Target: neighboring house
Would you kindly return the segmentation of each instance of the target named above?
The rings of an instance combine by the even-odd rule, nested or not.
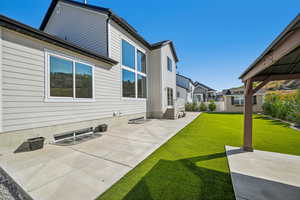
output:
[[[189,78],[179,74],[176,75],[177,94],[177,99],[182,99],[184,100],[184,104],[189,103],[193,103],[193,99],[194,87],[195,89],[193,81]]]
[[[242,87],[238,87],[240,88],[233,88],[225,90],[223,90],[224,110],[224,112],[243,112],[244,110],[244,88]],[[253,99],[253,111],[256,112],[262,112],[263,109],[262,109],[264,94],[265,93],[261,90],[254,94]]]
[[[0,82],[0,117],[0,147],[11,146],[15,148],[29,137],[44,136],[49,141],[53,140],[53,134],[79,129],[106,123],[111,126],[130,119],[144,116],[161,118],[168,112],[173,111],[172,117],[176,118],[176,77],[176,64],[178,60],[173,43],[169,41],[165,41],[154,44],[150,44],[137,33],[128,23],[108,9],[67,0],[53,0],[39,30],[35,29],[6,17],[0,15],[0,74],[2,78]]]
[[[194,88],[193,101],[197,103],[202,102],[207,102],[211,100],[215,100],[216,96],[216,90],[213,89],[201,83],[197,82],[194,83],[195,90]]]

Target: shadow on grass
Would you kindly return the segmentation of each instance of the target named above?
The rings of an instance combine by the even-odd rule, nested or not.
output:
[[[206,200],[211,199],[217,200],[222,199],[230,199],[234,200],[235,198],[231,182],[230,174],[198,166],[202,161],[206,161],[226,157],[226,152],[213,154],[189,158],[172,161],[168,160],[160,160],[132,189],[123,199],[126,200],[140,199],[147,200],[155,200],[160,199],[164,200],[183,199],[185,200],[202,199]],[[230,154],[241,153],[239,150],[234,152]]]
[[[252,119],[261,119],[266,120],[272,124],[275,125],[277,125],[285,127],[290,127],[290,124],[279,120],[273,119],[270,117],[262,115],[257,115]]]

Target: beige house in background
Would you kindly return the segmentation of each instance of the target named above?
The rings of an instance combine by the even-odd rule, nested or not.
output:
[[[0,74],[2,78],[0,82],[0,131],[0,151],[9,148],[13,150],[29,138],[41,136],[45,137],[47,142],[52,142],[54,134],[90,127],[94,127],[104,123],[113,126],[134,118],[147,117],[162,118],[167,114],[168,118],[176,119],[177,115],[176,90],[176,65],[178,58],[172,41],[164,41],[152,44],[146,41],[135,29],[109,9],[67,0],[53,0],[42,23],[40,30],[33,28],[4,16],[0,16]]]
[[[240,88],[234,88],[226,90],[223,90],[224,113],[225,112],[244,112],[244,88],[242,87]],[[263,106],[264,93],[262,92],[257,92],[253,97],[253,112],[261,112],[263,111],[262,104]]]

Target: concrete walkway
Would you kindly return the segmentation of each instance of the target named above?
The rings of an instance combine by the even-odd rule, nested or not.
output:
[[[300,200],[300,157],[291,155],[269,152],[255,150],[254,152],[243,152],[240,148],[234,147],[226,146],[226,151],[230,169],[232,181],[236,198],[238,200]]]
[[[188,113],[186,117],[176,120],[158,120],[154,119],[142,124],[120,124],[120,126],[112,128],[102,136],[83,143],[72,146],[66,146],[46,145],[44,149],[32,152],[5,155],[0,157],[0,165],[33,199],[40,200],[65,200],[69,199],[76,200],[91,200],[96,198],[116,182],[155,150],[188,124],[200,114],[198,113]]]

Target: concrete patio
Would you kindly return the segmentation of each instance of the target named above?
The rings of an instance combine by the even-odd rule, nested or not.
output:
[[[64,200],[68,199],[77,200],[84,200],[94,199],[110,187],[128,172],[179,131],[197,117],[200,113],[187,113],[187,117],[176,120],[160,120],[154,119],[142,124],[120,124],[120,126],[112,128],[102,136],[82,143],[71,146],[46,145],[44,149],[31,152],[4,155],[0,156],[0,165],[33,199],[42,200],[48,200],[52,199],[59,200]]]
[[[245,152],[239,148],[235,147],[226,146],[226,151],[230,169],[233,186],[235,194],[237,200],[283,200],[281,199],[290,200],[300,200],[300,157],[291,155],[269,152],[254,150],[254,152]]]

